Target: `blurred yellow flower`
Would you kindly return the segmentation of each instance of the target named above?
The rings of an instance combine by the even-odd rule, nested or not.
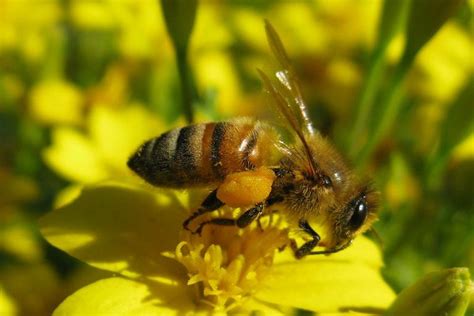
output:
[[[47,50],[47,43],[48,35],[53,28],[56,27],[62,17],[63,13],[61,9],[60,2],[56,0],[47,1],[37,0],[24,1],[10,0],[4,0],[0,2],[0,53],[7,51],[17,51],[29,61],[38,62],[42,60]]]
[[[0,315],[9,316],[14,316],[18,314],[17,308],[13,300],[6,292],[1,284],[0,285]]]
[[[28,221],[24,219],[22,221],[18,221],[22,219],[17,219],[16,222],[10,223],[0,223],[4,228],[0,229],[0,250],[14,256],[18,259],[24,262],[31,262],[39,260],[43,255],[43,251],[39,244],[37,237],[30,227],[34,223],[28,223]]]
[[[33,220],[24,215],[21,208],[21,204],[32,200],[36,198],[38,194],[38,190],[34,182],[27,178],[15,175],[5,170],[0,168],[0,250],[22,262],[32,262],[37,261],[43,257],[43,252],[38,240],[37,236],[32,229],[33,225]]]
[[[20,315],[49,315],[55,306],[60,302],[63,297],[60,278],[49,264],[38,262],[38,263],[26,265],[12,265],[4,267],[0,270],[0,280],[6,291],[11,297],[15,303]]]
[[[16,175],[0,168],[0,255],[11,260],[2,260],[0,267],[0,315],[48,315],[63,296],[59,296],[60,290],[59,279],[52,267],[45,260],[45,255],[41,241],[35,228],[35,220],[22,209],[23,204],[34,200],[38,195],[38,189],[33,181],[27,178]]]
[[[380,276],[382,261],[379,251],[368,239],[361,237],[347,250],[329,257],[315,256],[296,261],[289,249],[279,253],[278,248],[285,244],[287,231],[278,220],[263,222],[263,230],[255,224],[241,230],[231,227],[225,228],[213,226],[204,229],[202,237],[181,231],[182,221],[200,198],[187,192],[176,192],[168,190],[155,190],[151,192],[139,187],[115,183],[109,183],[85,188],[80,197],[66,206],[50,213],[40,220],[42,234],[50,243],[77,258],[95,267],[114,272],[117,276],[101,280],[83,288],[66,299],[56,310],[54,315],[84,315],[92,312],[99,315],[152,314],[204,314],[211,310],[223,312],[229,311],[246,313],[259,310],[267,314],[282,315],[286,307],[296,307],[320,312],[363,311],[381,311],[389,305],[395,296]]]
[[[194,63],[199,90],[204,91],[207,89],[214,89],[218,92],[216,100],[217,110],[219,114],[225,117],[231,116],[236,113],[237,105],[239,101],[242,97],[242,93],[234,64],[231,58],[225,53],[213,52],[211,51],[200,55]]]
[[[126,166],[126,162],[131,154],[135,151],[142,142],[157,135],[165,129],[165,125],[157,119],[154,115],[139,104],[134,104],[118,108],[113,108],[102,106],[94,106],[88,115],[86,122],[86,132],[70,127],[56,127],[52,132],[52,144],[43,150],[43,158],[46,164],[53,170],[73,184],[59,193],[56,202],[56,206],[62,205],[70,201],[78,195],[83,184],[92,184],[107,179],[120,179],[124,181],[139,181]]]
[[[452,102],[469,77],[474,69],[474,62],[472,58],[472,52],[474,48],[474,44],[467,31],[463,29],[454,22],[448,22],[422,50],[416,60],[415,66],[415,70],[409,80],[409,88],[411,92],[422,97],[427,100],[434,101],[444,104]]]
[[[80,90],[71,83],[61,80],[47,80],[36,84],[30,92],[29,101],[29,112],[34,119],[41,123],[50,125],[57,124],[69,124],[76,125],[81,123],[83,118],[83,98]]]
[[[222,7],[204,3],[199,9],[197,13],[196,23],[193,30],[192,43],[197,43],[190,46],[190,64],[192,65],[199,91],[206,91],[213,90],[218,93],[215,103],[217,107],[217,112],[224,117],[229,117],[236,114],[238,107],[239,100],[241,100],[243,94],[241,88],[240,81],[234,60],[229,54],[229,50],[235,39],[229,29],[223,26],[224,12]]]
[[[373,45],[377,29],[377,24],[382,5],[382,1],[363,0],[356,2],[349,0],[337,0],[333,1],[315,0],[315,6],[320,19],[324,21],[326,35],[330,40],[332,45],[327,48],[329,53],[353,52],[359,46],[368,47]]]
[[[86,122],[86,134],[77,129],[65,127],[59,127],[53,130],[53,140],[52,145],[44,150],[43,157],[48,166],[70,181],[82,184],[91,184],[109,178],[129,178],[131,173],[126,166],[127,159],[138,147],[144,141],[159,134],[159,132],[164,130],[164,125],[142,106],[136,104],[121,108],[110,108],[102,106],[96,106],[91,109]]]
[[[113,15],[111,15],[109,3],[106,1],[71,1],[70,6],[69,12],[70,18],[73,24],[79,28],[84,29],[112,29],[116,27],[117,20],[116,22]]]
[[[129,75],[130,77],[129,71],[125,65],[118,63],[114,63],[109,66],[100,82],[96,85],[88,89],[85,94],[86,102],[88,106],[104,105],[114,107],[123,106],[126,101],[130,93],[129,81],[130,81]]]
[[[390,177],[386,183],[386,186],[384,190],[384,199],[390,207],[391,210],[397,210],[404,206],[411,204],[413,205],[420,197],[420,186],[403,157],[399,152],[392,155],[390,163]]]
[[[137,59],[154,57],[157,53],[171,56],[171,47],[167,38],[163,22],[163,18],[158,5],[158,1],[152,0],[143,0],[139,1],[129,0],[115,1],[111,0],[101,1],[91,1],[73,0],[70,6],[70,13],[72,21],[78,28],[86,30],[110,30],[117,31],[117,36],[118,46],[123,56]]]
[[[454,160],[458,161],[465,160],[474,159],[474,133],[472,133],[462,141],[453,149],[452,156]]]
[[[13,74],[2,73],[2,77],[3,77],[0,81],[0,89],[2,89],[2,94],[0,97],[0,111],[6,110],[6,106],[17,104],[21,99],[25,91],[24,83],[20,79],[19,77]]]

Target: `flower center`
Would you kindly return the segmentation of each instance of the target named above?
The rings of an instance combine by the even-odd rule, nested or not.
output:
[[[187,231],[182,231],[182,241],[176,246],[175,259],[187,268],[189,277],[188,285],[198,285],[201,302],[211,305],[214,309],[226,311],[238,306],[258,288],[260,281],[264,279],[273,263],[274,254],[288,242],[288,231],[277,215],[269,215],[261,218],[260,223],[256,222],[243,229],[232,226],[206,225],[201,236],[192,234]],[[219,212],[219,217],[235,218],[239,215],[235,210],[228,208]],[[206,215],[200,217],[200,222],[216,216]]]

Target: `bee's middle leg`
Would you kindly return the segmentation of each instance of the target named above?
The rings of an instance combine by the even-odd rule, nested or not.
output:
[[[291,245],[293,251],[296,258],[299,259],[311,253],[312,249],[316,247],[320,240],[320,238],[319,234],[315,231],[313,229],[305,219],[301,219],[299,222],[299,227],[301,228],[313,238],[313,239],[305,243],[301,246],[298,248],[295,241],[293,239],[292,241],[290,245]]]
[[[252,208],[248,210],[241,215],[237,219],[223,218],[215,218],[201,223],[198,227],[193,233],[200,235],[204,226],[211,224],[215,225],[230,226],[236,226],[240,228],[244,228],[254,221],[256,219],[263,213],[264,205],[263,203],[258,203]]]

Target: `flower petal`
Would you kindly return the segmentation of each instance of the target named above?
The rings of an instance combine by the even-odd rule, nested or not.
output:
[[[326,256],[321,255],[317,256],[309,256],[304,259],[305,261],[309,260],[314,261],[332,261],[336,260],[338,261],[357,262],[362,263],[375,268],[381,268],[383,264],[382,254],[376,244],[368,238],[364,236],[358,236],[353,242],[353,244],[346,249],[340,252]],[[284,251],[274,258],[276,264],[290,263],[295,262],[294,254],[290,251]]]
[[[127,172],[126,162],[133,153],[146,140],[159,135],[159,131],[163,131],[164,126],[157,121],[153,115],[142,106],[136,105],[132,105],[121,109],[114,109],[102,106],[97,106],[93,108],[90,115],[88,124],[92,141],[103,158],[116,170]]]
[[[264,315],[281,316],[286,315],[295,314],[295,311],[291,308],[284,307],[276,305],[270,304],[258,300],[251,298],[245,302],[242,307],[239,307],[236,311],[237,316],[241,314],[244,315],[252,315],[250,314]]]
[[[169,191],[161,191],[156,195],[144,190],[122,185],[110,183],[85,188],[77,199],[69,204],[44,216],[40,221],[41,231],[44,237],[53,245],[65,251],[71,255],[98,268],[120,273],[125,276],[134,277],[140,276],[173,279],[185,275],[183,268],[173,260],[160,255],[165,251],[174,251],[185,213],[173,194]]]
[[[392,302],[395,296],[393,292],[381,276],[379,269],[381,265],[380,255],[375,246],[366,240],[359,238],[352,247],[340,253],[329,256],[311,256],[300,260],[290,259],[291,251],[281,255],[285,259],[279,259],[268,278],[264,282],[262,287],[255,296],[263,301],[320,312],[356,311],[363,312],[383,310]]]
[[[0,315],[11,316],[17,315],[17,307],[13,299],[7,294],[2,285],[1,283],[0,286]]]
[[[61,128],[53,129],[52,137],[53,141],[51,146],[47,148],[43,151],[43,157],[48,166],[64,177],[80,183],[93,183],[105,179],[107,175],[105,165],[95,150],[91,141],[77,131],[71,128]]]
[[[163,284],[138,282],[127,279],[115,277],[101,280],[87,286],[81,289],[70,296],[60,304],[53,314],[55,316],[60,316],[64,315],[71,316],[93,315],[97,316],[104,315],[112,315],[116,316],[127,315],[180,315],[194,310],[195,308],[190,294],[185,287],[180,286]]]

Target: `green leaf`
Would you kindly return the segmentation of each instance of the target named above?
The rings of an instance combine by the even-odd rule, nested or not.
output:
[[[192,123],[194,119],[194,112],[193,110],[194,102],[198,99],[196,85],[194,81],[192,73],[187,61],[187,51],[189,42],[189,38],[191,34],[195,19],[197,7],[197,0],[161,0],[164,17],[168,32],[172,40],[176,50],[176,58],[182,93],[182,107],[188,123]]]
[[[474,132],[473,110],[472,103],[474,99],[474,79],[471,77],[464,89],[460,94],[458,98],[450,108],[441,127],[440,138],[440,143],[439,145],[441,154],[448,153],[468,135]]]
[[[410,12],[408,18],[406,31],[407,35],[407,41],[403,55],[397,66],[388,86],[389,88],[382,100],[380,115],[373,120],[377,123],[369,134],[370,136],[365,145],[357,157],[357,162],[362,166],[366,163],[368,158],[379,143],[396,121],[404,96],[404,84],[406,76],[418,52],[431,38],[457,9],[463,0],[413,0],[410,7]]]
[[[365,141],[364,132],[369,124],[368,121],[374,105],[374,101],[379,89],[385,69],[385,57],[387,48],[392,39],[405,25],[411,1],[406,0],[386,0],[384,3],[378,29],[379,31],[377,42],[372,54],[367,74],[355,107],[357,111],[353,129],[352,136],[350,141],[351,155],[355,156],[361,145]]]
[[[425,172],[426,172],[427,184],[430,188],[435,188],[440,185],[441,177],[453,149],[457,145],[469,135],[474,133],[474,122],[472,118],[472,100],[474,100],[474,81],[472,76],[463,90],[462,90],[457,99],[449,109],[441,125],[438,148],[429,158]]]
[[[464,0],[413,0],[407,24],[407,41],[405,49],[405,58],[409,59],[413,59],[417,53],[432,37],[448,19],[450,17],[454,14],[463,1]]]
[[[192,31],[196,15],[197,5],[197,0],[161,0],[161,3],[167,29],[171,38],[178,50],[186,50],[188,45],[190,35]]]
[[[412,1],[406,0],[385,0],[383,7],[379,25],[379,31],[377,43],[377,47],[384,50],[388,45],[392,39],[405,25],[411,2]]]

